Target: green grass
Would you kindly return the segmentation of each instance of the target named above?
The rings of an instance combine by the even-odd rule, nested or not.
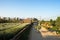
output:
[[[47,29],[51,31],[56,31],[56,33],[60,34],[60,30],[56,28],[58,27],[55,26],[52,28]]]
[[[0,34],[6,33],[4,34],[10,33],[14,33],[19,30],[21,29],[26,25],[28,25],[26,23],[24,24],[15,25],[14,27],[8,28],[4,30],[3,31],[3,26],[2,29],[0,32]]]
[[[21,23],[0,23],[0,30],[4,30],[10,28],[11,28],[20,24]]]
[[[3,31],[3,27],[2,26],[2,30],[0,30],[0,39],[3,35],[4,36],[8,38],[11,38],[12,37],[24,27],[29,24],[27,23],[20,24],[18,23],[13,25],[16,25],[14,26],[10,25],[13,27],[10,27],[6,26],[9,27],[4,30]],[[4,28],[5,28],[5,27],[4,26]]]

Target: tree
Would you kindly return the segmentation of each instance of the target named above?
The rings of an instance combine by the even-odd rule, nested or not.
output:
[[[33,18],[33,21],[38,21],[38,19],[37,18]]]
[[[40,25],[46,22],[44,21],[46,20],[42,20],[40,23]]]
[[[57,17],[56,22],[57,33],[58,32],[60,32],[59,28],[60,30],[60,17]]]
[[[36,24],[37,27],[38,24],[38,19],[37,18],[33,18],[33,24]]]
[[[56,26],[59,27],[60,27],[60,17],[57,17],[56,22]]]
[[[3,17],[3,23],[6,23],[7,21],[7,17]]]
[[[57,25],[55,24],[55,20],[50,19],[50,22],[52,26],[53,26]]]

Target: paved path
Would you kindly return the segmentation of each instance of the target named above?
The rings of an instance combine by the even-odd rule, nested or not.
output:
[[[33,28],[32,28],[29,36],[29,40],[42,40],[43,39],[41,34],[36,30]]]
[[[29,40],[60,40],[60,37],[50,36],[49,36],[45,38],[42,37],[41,33],[36,30],[32,27],[31,32],[30,30]]]

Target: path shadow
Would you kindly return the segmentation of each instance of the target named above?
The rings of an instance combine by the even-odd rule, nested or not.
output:
[[[28,40],[28,38],[32,25],[33,24],[30,24],[25,26],[30,26],[22,33],[23,35],[17,40]],[[0,35],[0,40],[9,40],[15,36],[15,35],[21,31],[20,29],[19,31],[13,34],[9,33],[8,34],[4,34]]]
[[[29,39],[29,35],[32,27],[34,25],[33,24],[29,25],[29,26],[23,33],[23,35],[17,40],[28,40]]]

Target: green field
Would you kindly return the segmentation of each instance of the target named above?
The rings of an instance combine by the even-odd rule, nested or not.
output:
[[[24,24],[18,23],[0,23],[0,38],[3,37],[11,38],[12,37],[15,35],[17,34],[15,33],[17,33],[23,28],[30,23],[22,23]]]

